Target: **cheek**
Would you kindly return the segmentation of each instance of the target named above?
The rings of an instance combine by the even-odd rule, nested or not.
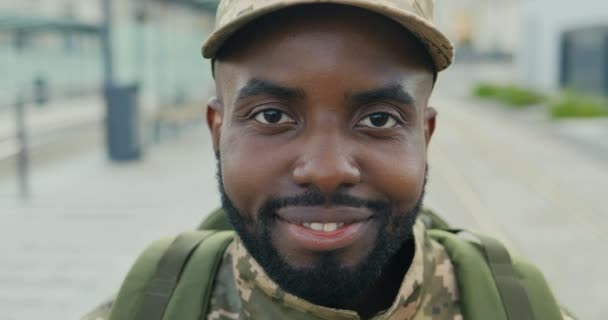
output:
[[[422,191],[425,177],[426,167],[426,149],[423,142],[417,143],[405,143],[384,148],[367,149],[371,151],[366,153],[364,162],[366,174],[371,185],[375,186],[382,194],[390,199],[396,205],[401,208],[410,208],[418,201]]]
[[[236,133],[232,135],[223,135],[220,145],[224,188],[229,197],[244,214],[254,215],[268,197],[277,194],[285,175],[285,164],[290,160],[285,158],[290,154],[282,150],[278,144],[272,143],[271,139],[257,139]]]

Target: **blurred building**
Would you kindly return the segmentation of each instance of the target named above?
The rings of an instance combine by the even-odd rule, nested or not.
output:
[[[523,44],[518,55],[518,62],[523,83],[539,90],[546,91],[553,91],[562,88],[570,88],[580,91],[586,91],[596,94],[608,94],[608,2],[603,0],[580,0],[576,1],[556,0],[528,0],[523,2],[524,27],[522,31]]]
[[[441,30],[446,30],[446,35],[455,42],[458,59],[492,57],[511,57],[520,45],[521,7],[521,0],[436,0],[436,22]]]
[[[101,47],[97,29],[102,21],[102,0],[22,0],[18,1],[0,1],[0,68],[6,76],[0,78],[0,106],[12,100],[18,90],[30,92],[30,87],[41,80],[48,86],[51,98],[60,98],[66,96],[99,93],[103,81]],[[210,75],[208,64],[200,55],[200,46],[211,30],[215,1],[193,0],[112,0],[112,37],[115,77],[116,82],[120,84],[139,83],[145,101],[158,106],[186,100],[191,96],[208,94],[208,89],[202,85],[209,82]]]

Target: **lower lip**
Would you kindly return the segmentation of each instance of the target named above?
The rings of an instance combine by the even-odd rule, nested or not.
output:
[[[305,249],[313,251],[330,251],[339,249],[350,246],[356,241],[363,236],[370,222],[369,220],[346,225],[334,231],[329,232],[317,231],[295,224],[290,223],[281,219],[278,219],[278,223],[281,228],[285,228],[287,235],[293,239],[300,246]]]

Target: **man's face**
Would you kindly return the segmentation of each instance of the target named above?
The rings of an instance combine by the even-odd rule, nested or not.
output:
[[[432,76],[424,50],[405,30],[386,19],[361,11],[331,6],[321,10],[311,7],[284,12],[252,26],[251,30],[237,36],[215,66],[218,96],[210,105],[208,119],[220,161],[220,181],[224,206],[249,251],[281,287],[310,300],[323,296],[322,292],[344,285],[342,291],[361,291],[379,276],[384,265],[405,243],[422,200],[426,170],[426,148],[434,129],[435,111],[426,107],[432,88]],[[353,280],[361,285],[343,284]]]

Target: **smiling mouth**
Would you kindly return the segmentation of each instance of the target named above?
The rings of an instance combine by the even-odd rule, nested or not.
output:
[[[283,221],[283,222],[287,223],[308,229],[312,231],[330,233],[351,225],[360,223],[370,219],[358,221],[344,222],[291,222],[281,218],[282,217],[277,217],[278,219]]]
[[[348,224],[369,220],[374,215],[368,208],[359,207],[337,206],[333,207],[311,206],[294,206],[279,209],[276,213],[276,217],[292,224],[299,224],[307,228],[318,231],[325,230],[325,228],[331,229],[335,227],[338,228]]]
[[[324,223],[316,222],[308,223],[310,222],[308,222],[301,223],[302,226],[309,229],[316,231],[331,232],[335,231],[340,228],[342,228],[345,224],[344,222],[340,222]]]
[[[278,212],[277,216],[278,226],[281,233],[285,240],[289,239],[297,246],[307,250],[316,251],[329,251],[351,246],[366,234],[373,216],[367,209],[360,208],[338,207],[333,208],[319,207],[293,207]]]

